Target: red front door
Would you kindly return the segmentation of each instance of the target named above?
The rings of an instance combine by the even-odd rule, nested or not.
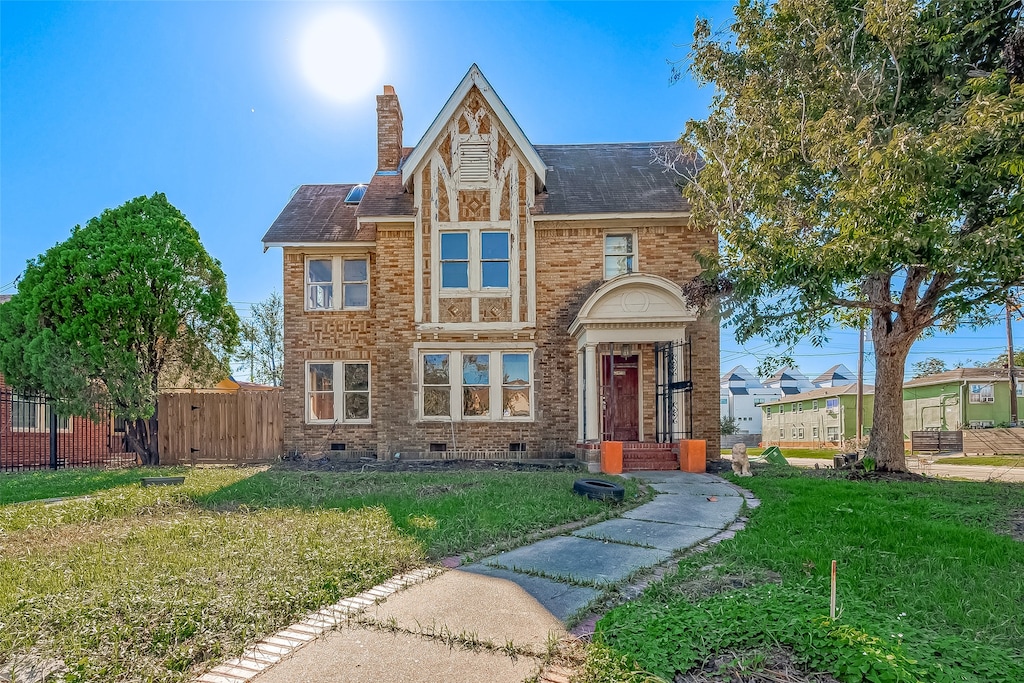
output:
[[[602,359],[602,383],[603,419],[602,440],[619,441],[639,441],[639,411],[638,356],[618,356],[604,355]]]

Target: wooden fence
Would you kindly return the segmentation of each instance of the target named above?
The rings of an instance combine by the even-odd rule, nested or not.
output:
[[[1024,428],[992,428],[988,429],[972,429],[963,431],[963,451],[967,454],[1013,455],[1024,454]]]
[[[911,452],[933,452],[937,453],[948,452],[958,452],[964,450],[964,433],[960,431],[948,431],[927,430],[911,432]]]
[[[236,393],[178,393],[161,395],[158,401],[160,464],[251,464],[270,461],[283,453],[283,429],[282,392],[277,389],[265,391],[244,391]]]

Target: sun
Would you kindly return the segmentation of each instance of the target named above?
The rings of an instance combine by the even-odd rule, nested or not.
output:
[[[299,61],[303,75],[308,83],[321,95],[337,103],[347,104],[367,96],[377,88],[383,74],[385,54],[384,46],[377,28],[361,14],[346,10],[336,10],[315,16],[302,34],[300,46]]]

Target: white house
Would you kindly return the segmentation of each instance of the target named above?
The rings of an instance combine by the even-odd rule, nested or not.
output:
[[[778,400],[783,394],[782,389],[763,386],[759,379],[747,370],[744,366],[740,365],[725,373],[721,378],[720,403],[721,418],[729,417],[733,419],[740,431],[752,434],[760,434],[762,430],[762,412],[760,406],[765,403]]]

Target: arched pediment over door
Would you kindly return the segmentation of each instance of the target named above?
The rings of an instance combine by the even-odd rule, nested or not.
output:
[[[696,311],[687,304],[678,285],[663,277],[640,273],[632,273],[617,277],[604,283],[584,303],[569,329],[579,348],[598,343],[648,343],[677,340],[684,337],[686,324],[697,320]]]

